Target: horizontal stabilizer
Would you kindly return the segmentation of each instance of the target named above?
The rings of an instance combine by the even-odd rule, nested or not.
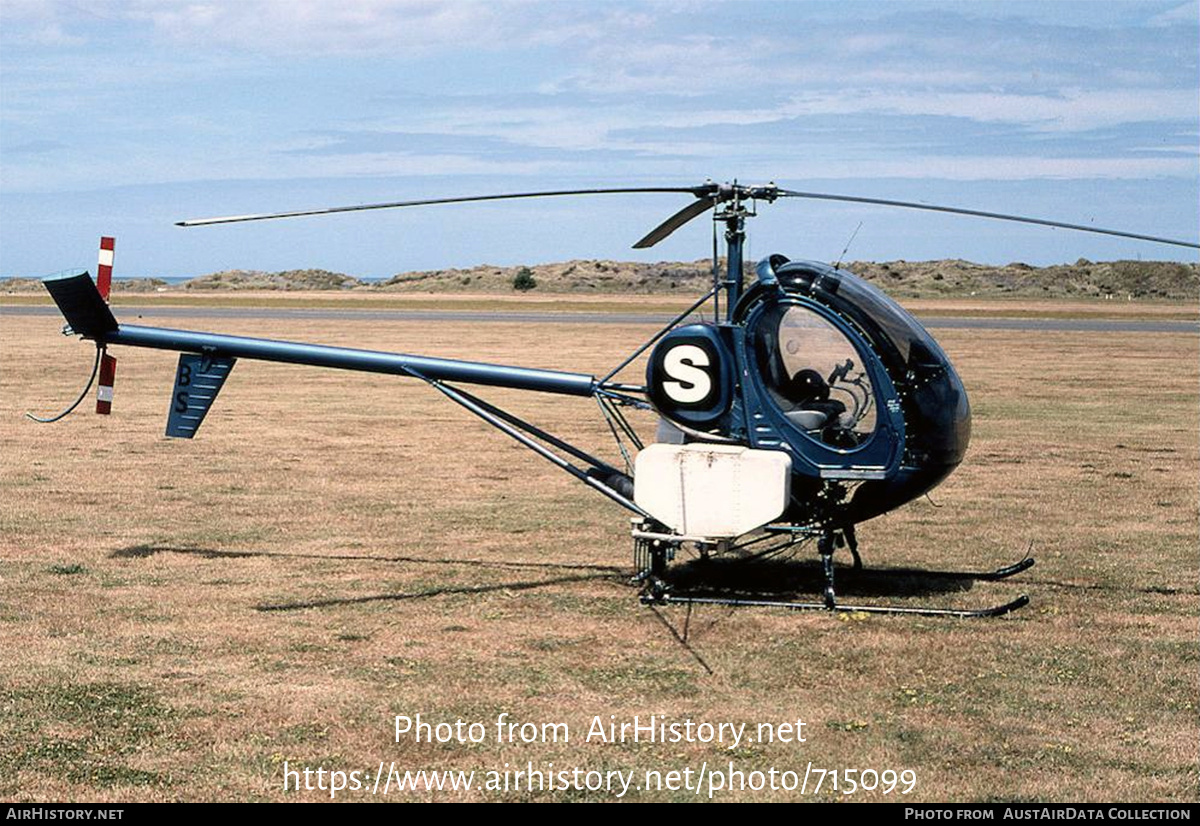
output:
[[[237,360],[232,357],[219,357],[202,354],[191,354],[185,353],[180,355],[167,423],[166,436],[178,438],[192,438],[195,434]]]
[[[100,340],[107,334],[117,330],[118,324],[107,304],[88,273],[84,271],[61,274],[44,278],[43,282],[74,332],[88,338]]]

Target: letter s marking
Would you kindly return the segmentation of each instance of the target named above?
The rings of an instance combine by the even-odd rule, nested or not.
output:
[[[663,369],[674,381],[663,381],[663,390],[670,399],[680,404],[690,404],[700,402],[708,396],[712,389],[712,378],[704,368],[710,365],[710,358],[703,348],[695,345],[682,344],[674,347],[665,354],[662,363]]]

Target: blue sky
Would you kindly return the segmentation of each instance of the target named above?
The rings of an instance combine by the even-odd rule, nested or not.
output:
[[[196,275],[224,268],[322,267],[369,278],[405,270],[593,258],[650,260],[702,258],[711,247],[711,221],[697,220],[649,252],[628,247],[687,200],[685,196],[610,197],[401,210],[191,229],[172,226],[184,218],[531,189],[701,183],[706,178],[777,183],[788,188],[949,204],[1197,240],[1200,222],[1200,2],[662,2],[437,2],[274,0],[97,3],[0,0],[0,275],[39,275],[69,267],[93,267],[98,235],[117,235],[117,275]],[[848,257],[911,260],[952,257],[995,263],[1141,258],[1196,260],[1187,250],[1075,233],[852,205],[793,201],[764,206],[751,224],[750,253],[833,260],[862,222]]]

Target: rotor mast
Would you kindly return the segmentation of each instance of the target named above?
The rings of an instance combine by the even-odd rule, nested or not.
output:
[[[749,213],[743,204],[740,190],[735,181],[733,185],[725,185],[721,188],[728,191],[728,205],[714,213],[714,220],[725,223],[726,261],[726,277],[722,285],[724,289],[726,299],[725,318],[727,323],[733,322],[734,308],[742,293],[744,286],[744,269],[745,219]],[[722,190],[721,195],[727,194]]]
[[[778,190],[774,182],[763,186],[749,187],[737,184],[736,180],[731,184],[720,184],[712,197],[717,207],[713,217],[715,221],[725,224],[724,236],[726,244],[726,276],[719,286],[726,296],[725,321],[732,324],[735,307],[744,290],[744,275],[745,219],[757,215],[756,210],[747,205],[747,201],[765,200],[772,203],[778,195]]]

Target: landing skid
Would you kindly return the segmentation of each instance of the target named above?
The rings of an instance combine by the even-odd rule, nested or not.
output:
[[[642,604],[659,604],[714,605],[736,607],[753,607],[772,608],[801,611],[806,610],[816,610],[849,613],[885,614],[945,617],[976,618],[998,617],[1016,610],[1028,604],[1030,600],[1025,594],[1005,604],[983,609],[919,608],[898,606],[856,605],[835,602],[831,605],[826,603],[779,601],[708,597],[675,596],[666,590],[656,595],[651,588],[641,595]]]
[[[1026,556],[1022,561],[1009,566],[1003,567],[991,572],[975,573],[966,575],[971,578],[983,581],[998,581],[1007,578],[1030,568],[1036,563],[1032,556]]]
[[[836,547],[849,546],[856,571],[862,567],[852,528],[842,533],[830,530],[821,535],[818,544],[825,580],[823,602],[807,602],[721,597],[692,596],[672,593],[672,586],[662,578],[672,549],[671,544],[660,541],[646,542],[639,546],[642,555],[639,559],[640,575],[634,580],[644,585],[640,598],[643,604],[652,605],[682,604],[687,605],[714,605],[736,607],[760,607],[790,610],[820,610],[845,613],[882,614],[969,618],[985,618],[1002,616],[1027,605],[1030,601],[1028,595],[1021,595],[1005,604],[979,609],[939,608],[922,608],[901,606],[857,605],[838,602],[834,586],[833,554]],[[1000,581],[1029,569],[1036,562],[1030,555],[1018,562],[989,572],[958,573],[928,572],[927,576],[965,578],[983,581]]]

